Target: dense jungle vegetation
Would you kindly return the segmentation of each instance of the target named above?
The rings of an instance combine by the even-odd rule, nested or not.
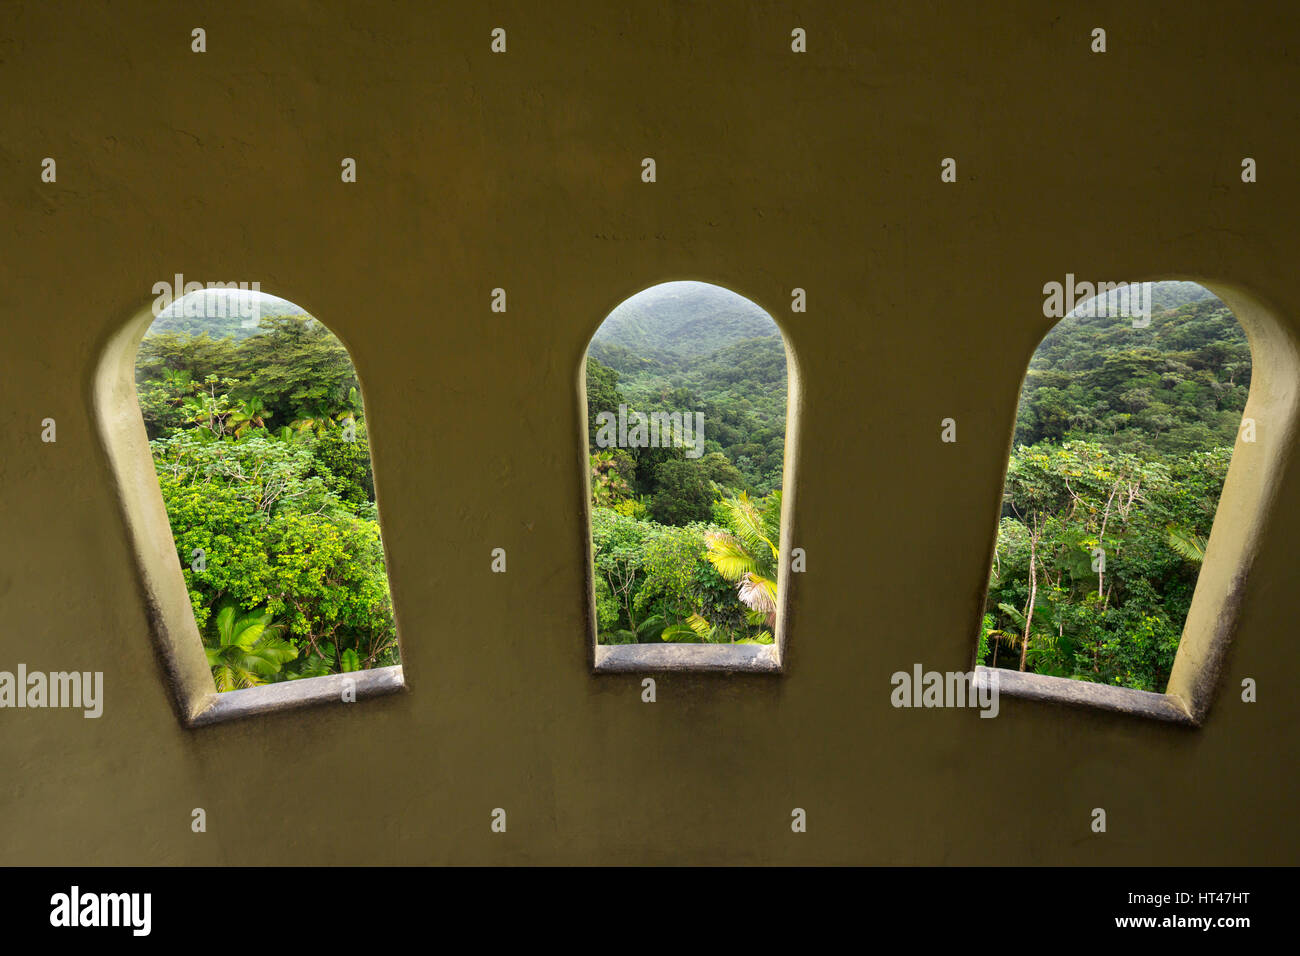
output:
[[[1022,392],[977,657],[984,664],[1160,691],[1168,679],[1248,394],[1252,362],[1245,334],[1226,307],[1198,285],[1158,282],[1151,324],[1135,329],[1129,319],[1067,316],[1046,337],[1032,359]],[[358,384],[347,351],[321,324],[287,308],[270,308],[256,326],[163,313],[142,342],[137,361],[138,396],[193,609],[220,690],[397,663],[398,653]],[[771,643],[775,628],[787,383],[785,348],[772,318],[742,297],[702,283],[667,283],[634,297],[612,312],[592,341],[586,367],[596,611],[601,643]],[[698,456],[680,445],[599,447],[597,415],[619,410],[701,413],[705,431]]]
[[[1242,328],[1222,303],[1193,282],[1155,283],[1151,325],[1134,329],[1131,319],[1067,316],[1048,334],[1033,358],[1023,387],[978,655],[985,664],[1157,691],[1164,689],[1185,620],[1250,385],[1250,350]],[[756,306],[719,288],[675,282],[632,298],[612,314],[592,341],[587,365],[594,569],[599,639],[604,643],[771,641],[774,620],[786,387],[784,349],[776,326]],[[692,461],[680,448],[598,448],[596,414],[622,405],[641,410],[704,410],[706,454]]]
[[[1252,359],[1246,336],[1232,313],[1208,291],[1189,282],[1157,283],[1150,327],[1133,329],[1131,319],[1066,317],[1048,334],[1034,355],[1022,391],[978,656],[984,664],[1162,692],[1167,684],[1249,392]]]
[[[600,643],[772,643],[774,630],[787,386],[785,349],[775,322],[753,303],[717,286],[681,281],[655,287],[624,302],[605,320],[590,346],[586,371],[591,474],[594,578]],[[597,447],[597,415],[624,406],[633,411],[704,413],[703,453],[693,459],[683,447]]]
[[[353,366],[345,348],[325,327],[303,314],[269,314],[251,330],[230,319],[210,320],[163,312],[140,345],[136,363],[137,393],[152,447],[154,461],[194,613],[219,691],[399,663],[396,634],[377,517],[364,414]]]

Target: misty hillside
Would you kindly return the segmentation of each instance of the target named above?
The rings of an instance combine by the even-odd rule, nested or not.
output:
[[[1176,308],[1182,305],[1207,299],[1217,299],[1210,290],[1191,281],[1160,281],[1152,284],[1152,303],[1153,311],[1161,311]]]
[[[307,315],[303,309],[289,301],[263,293],[250,291],[212,289],[193,293],[182,298],[161,311],[148,330],[147,335],[174,333],[197,335],[205,332],[213,339],[231,337],[237,342],[258,334],[263,330],[258,327],[247,325],[244,316],[253,305],[262,316]]]
[[[588,353],[589,409],[613,409],[623,402],[642,412],[671,410],[703,413],[706,449],[722,453],[737,470],[746,487],[762,495],[781,485],[784,448],[787,376],[785,344],[773,319],[757,305],[728,290],[698,282],[673,282],[639,293],[614,310],[594,337]]]
[[[1215,298],[1209,290],[1191,281],[1165,280],[1151,283],[1151,306],[1153,314],[1172,309],[1190,303]],[[1105,294],[1104,299],[1108,300],[1110,309],[1117,311],[1124,301],[1117,289]],[[1087,299],[1067,315],[1073,316],[1085,307]]]
[[[631,371],[637,361],[649,360],[677,366],[684,359],[706,355],[742,339],[779,337],[778,327],[766,312],[742,296],[706,283],[682,281],[661,284],[629,298],[612,311],[593,338],[590,354],[612,367]]]

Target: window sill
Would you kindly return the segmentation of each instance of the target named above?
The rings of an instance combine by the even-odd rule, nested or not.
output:
[[[354,682],[354,699],[358,701],[403,691],[405,687],[402,666],[396,665],[347,673],[308,678],[207,695],[187,723],[191,727],[205,726],[248,716],[283,712],[325,703],[344,703],[343,697],[348,681]]]
[[[974,687],[995,686],[999,695],[1050,702],[1132,715],[1193,727],[1200,726],[1177,696],[1057,677],[981,666],[976,667]]]
[[[777,645],[737,644],[733,645],[667,644],[630,644],[626,645],[595,645],[594,670],[598,673],[657,672],[671,671],[688,672],[722,672],[781,673],[781,665]]]

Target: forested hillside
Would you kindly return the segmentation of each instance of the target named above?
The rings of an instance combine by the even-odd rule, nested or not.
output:
[[[603,350],[622,347],[641,359],[658,361],[668,368],[682,360],[711,353],[738,340],[761,337],[779,337],[778,329],[768,314],[749,300],[718,286],[700,282],[683,281],[660,284],[631,297],[612,311],[594,335],[591,354],[617,368],[621,363]]]
[[[1164,688],[1183,627],[1249,389],[1250,353],[1244,334],[1226,307],[1195,285],[1158,283],[1151,324],[1135,330],[1130,319],[1067,316],[1045,339],[1031,363],[1023,389],[978,655],[983,663],[1158,691]],[[358,385],[346,350],[323,326],[302,314],[277,314],[273,303],[257,327],[234,335],[227,319],[164,315],[141,344],[137,364],[138,395],[194,612],[221,690],[397,662],[397,647]],[[785,347],[773,321],[752,304],[723,289],[677,283],[620,307],[593,340],[587,370],[595,597],[600,642],[769,643],[774,640],[787,385]],[[599,442],[601,413],[624,416],[666,411],[702,423],[703,445]]]
[[[1066,317],[1045,337],[1030,363],[1018,413],[1015,440],[1018,445],[1071,438],[1105,440],[1110,447],[1171,453],[1194,451],[1233,441],[1250,382],[1251,361],[1249,343],[1237,320],[1219,300],[1205,294],[1168,311],[1153,311],[1150,327],[1134,328],[1131,321],[1107,317]]]
[[[1033,357],[1022,391],[979,655],[983,663],[1162,692],[1167,683],[1248,395],[1251,368],[1248,341],[1232,313],[1205,290],[1191,283],[1156,283],[1152,323],[1134,329],[1131,319],[1067,316],[1047,336]]]
[[[239,341],[261,333],[258,319],[297,315],[304,315],[301,308],[286,300],[254,291],[213,289],[189,294],[161,310],[149,330],[150,336],[170,332],[195,336],[206,333],[213,339],[230,338]]]
[[[785,347],[773,319],[752,303],[722,288],[686,281],[658,286],[627,301],[611,314],[593,339],[586,368],[593,513],[593,544],[600,640],[605,643],[718,642],[770,643],[773,638],[785,430],[787,377]],[[700,415],[705,442],[697,458],[681,447],[598,447],[598,415],[624,407],[629,413],[673,412]]]
[[[727,475],[726,485],[761,495],[781,487],[788,380],[785,347],[775,322],[753,303],[725,289],[696,282],[675,282],[656,287],[629,300],[611,314],[592,340],[588,361],[588,404],[594,442],[596,413],[615,409],[624,402],[632,409],[704,413],[705,452],[725,459],[726,471],[716,457],[700,467],[714,480]],[[652,499],[658,488],[655,471],[664,455],[634,453],[638,467],[625,475],[637,494]],[[709,513],[703,504],[691,511],[698,518]],[[740,478],[730,477],[733,468]]]

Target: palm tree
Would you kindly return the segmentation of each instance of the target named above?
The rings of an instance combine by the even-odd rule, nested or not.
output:
[[[749,610],[751,623],[765,625],[769,630],[774,628],[777,605],[777,570],[779,562],[779,545],[781,493],[778,489],[760,501],[753,500],[746,491],[733,498],[722,497],[719,502],[733,531],[713,531],[706,533],[706,557],[724,579],[736,585],[738,598]],[[703,621],[695,630],[699,633],[708,623]]]
[[[299,435],[314,435],[318,437],[324,437],[335,427],[332,417],[326,412],[317,412],[296,421],[291,425]]]
[[[621,462],[614,452],[601,451],[590,455],[591,485],[593,504],[597,506],[608,506],[631,495],[631,490],[620,470]]]
[[[234,602],[223,605],[214,617],[217,647],[204,647],[218,692],[257,686],[264,683],[279,672],[283,664],[298,657],[298,650],[280,636],[284,625],[272,624],[273,616],[269,609],[244,612]]]
[[[363,404],[357,387],[351,387],[346,396],[333,408],[329,407],[333,404],[326,399],[314,404],[305,417],[294,422],[293,426],[299,434],[314,434],[318,437],[323,437],[349,419],[356,423],[361,419],[363,412]]]
[[[357,387],[350,387],[338,410],[333,415],[335,420],[342,423],[349,419],[356,421],[360,420],[364,411],[363,403]]]
[[[660,640],[671,643],[731,643],[731,635],[724,629],[714,625],[698,613],[691,613],[684,622],[671,624],[661,631]],[[733,643],[762,644],[771,643],[769,631],[763,631],[754,637],[737,640]]]

